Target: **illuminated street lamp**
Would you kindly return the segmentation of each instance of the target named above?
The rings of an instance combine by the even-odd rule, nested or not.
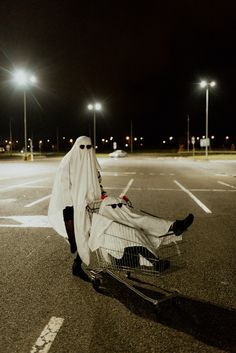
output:
[[[215,81],[208,82],[204,80],[200,82],[200,87],[206,89],[206,128],[205,145],[205,153],[206,159],[208,156],[208,147],[209,143],[208,134],[208,114],[209,96],[209,87],[213,87],[217,84],[216,83]]]
[[[88,105],[88,109],[93,111],[94,112],[93,119],[94,128],[93,129],[93,140],[95,151],[96,149],[96,111],[100,111],[102,108],[101,104],[100,103],[96,103],[94,104],[90,104]]]
[[[13,80],[17,85],[18,86],[23,89],[24,103],[24,160],[27,160],[27,128],[26,109],[26,89],[31,85],[33,85],[37,83],[37,79],[36,76],[32,75],[27,72],[23,70],[18,70],[14,72],[13,76]],[[32,158],[32,150],[31,152],[31,160]]]

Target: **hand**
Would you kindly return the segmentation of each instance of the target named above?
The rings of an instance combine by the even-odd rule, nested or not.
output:
[[[122,198],[126,203],[128,207],[133,208],[133,207],[132,203],[126,195],[125,194]]]

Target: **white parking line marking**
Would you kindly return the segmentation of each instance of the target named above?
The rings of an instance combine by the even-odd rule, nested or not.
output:
[[[30,353],[47,353],[49,350],[58,332],[62,325],[64,320],[63,318],[51,317],[50,321],[49,322],[45,327],[38,338],[31,350]]]
[[[100,173],[102,174],[100,175],[105,176],[123,176],[134,175],[137,173],[135,172],[118,172],[112,171],[114,172],[110,171],[105,171]]]
[[[48,216],[42,215],[35,215],[33,216],[10,216],[0,217],[0,227],[16,227],[35,228],[51,228],[51,226],[48,221]]]
[[[187,189],[178,182],[179,181],[174,180],[174,184],[175,183],[185,192],[202,208],[206,213],[212,213],[212,211],[205,206],[200,200]]]
[[[48,195],[31,203],[24,206],[24,207],[28,207],[27,208],[35,205],[51,197],[51,193],[50,195]]]
[[[6,199],[2,199],[0,200],[0,204],[4,204],[14,202],[18,199],[12,198],[8,198]]]
[[[44,179],[39,179],[23,183],[19,184],[17,184],[5,187],[5,188],[0,189],[0,192],[4,192],[15,188],[24,187],[28,185],[40,182],[49,179],[47,178],[42,178]]]
[[[130,179],[127,185],[123,190],[119,196],[121,198],[125,195],[126,195],[127,192],[132,184],[134,180],[135,179]]]
[[[218,181],[219,184],[227,186],[231,188],[236,189],[236,187],[229,184],[225,183],[221,181]]]

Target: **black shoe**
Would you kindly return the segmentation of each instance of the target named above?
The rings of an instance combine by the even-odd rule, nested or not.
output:
[[[154,263],[154,267],[155,271],[160,272],[162,272],[170,268],[170,261],[168,260],[159,260]]]
[[[184,220],[176,220],[173,225],[173,231],[176,236],[182,235],[181,234],[185,231],[186,231],[189,226],[193,223],[194,218],[193,214],[189,214]]]
[[[72,274],[75,276],[79,277],[85,281],[89,282],[91,281],[89,277],[84,271],[81,266],[82,264],[81,260],[77,258],[74,261],[72,268]]]

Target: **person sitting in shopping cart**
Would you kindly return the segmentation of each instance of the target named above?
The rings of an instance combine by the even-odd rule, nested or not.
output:
[[[166,245],[182,239],[182,233],[192,224],[194,217],[191,213],[185,219],[173,221],[153,216],[147,214],[143,215],[138,214],[133,211],[130,206],[130,202],[126,197],[120,198],[112,196],[107,196],[102,202],[98,214],[94,214],[89,242],[90,249],[93,251],[100,248],[105,261],[110,262],[111,257],[115,258],[115,262],[117,266],[131,265],[135,267],[139,265],[140,255],[148,260],[154,266],[155,270],[163,270],[170,266],[168,261],[159,261],[158,256],[158,248],[162,245]]]
[[[73,264],[72,271],[73,275],[78,276],[87,281],[88,277],[81,267],[83,261],[87,266],[90,261],[90,251],[88,244],[89,233],[91,225],[88,213],[86,211],[87,204],[95,200],[101,199],[101,196],[105,193],[102,187],[101,182],[100,167],[95,154],[90,137],[82,136],[77,138],[72,148],[64,157],[61,161],[57,170],[54,183],[48,211],[48,215],[49,221],[57,233],[69,239],[71,253],[78,252]]]

